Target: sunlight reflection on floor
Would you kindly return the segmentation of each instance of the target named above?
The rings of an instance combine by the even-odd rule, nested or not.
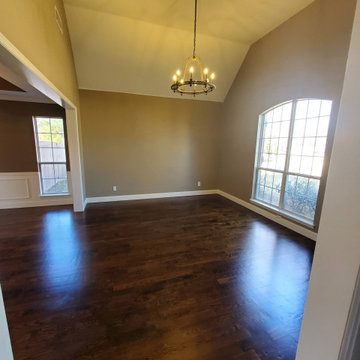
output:
[[[48,291],[55,292],[62,296],[62,302],[65,302],[68,297],[82,286],[82,275],[81,270],[83,259],[83,250],[79,241],[74,225],[73,215],[71,211],[62,211],[50,212],[45,215],[43,223],[43,230],[42,235],[44,246],[44,251],[43,264],[46,276],[46,286]]]

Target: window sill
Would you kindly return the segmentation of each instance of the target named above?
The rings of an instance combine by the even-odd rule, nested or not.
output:
[[[69,196],[72,194],[68,193],[62,193],[60,194],[40,194],[40,197],[56,197]]]
[[[288,212],[283,210],[279,210],[279,209],[255,199],[251,198],[253,199],[250,199],[250,202],[256,205],[272,212],[288,220],[294,221],[295,222],[312,230],[314,230],[315,226],[313,222],[313,221],[305,219],[299,216],[297,216]]]

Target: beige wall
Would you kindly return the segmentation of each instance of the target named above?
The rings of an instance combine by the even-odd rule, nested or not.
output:
[[[318,0],[252,46],[242,67],[239,72],[225,101],[222,120],[221,147],[221,153],[219,167],[219,188],[247,202],[251,196],[255,154],[258,119],[259,114],[271,107],[287,100],[299,98],[320,98],[334,100],[332,119],[336,121],[343,82],[353,19],[356,0]]]
[[[7,101],[0,101],[0,172],[34,172],[38,171],[32,118],[33,116],[62,117],[65,121],[65,110],[61,107],[55,104],[45,104],[25,102]],[[68,164],[68,170],[70,170],[69,163]],[[69,159],[68,153],[67,158]]]
[[[118,93],[80,90],[87,197],[175,191],[197,190],[196,181],[202,181],[202,189],[218,188],[248,202],[251,195],[258,115],[270,107],[286,100],[305,97],[334,99],[333,129],[336,120],[343,81],[356,0],[346,0],[341,3],[335,0],[317,0],[307,8],[253,45],[230,91],[224,104],[162,98]],[[111,191],[113,184],[120,189],[116,192]]]
[[[202,102],[190,100],[164,98],[116,93],[80,90],[80,98],[82,117],[82,130],[85,166],[86,193],[87,197],[182,191],[209,189],[215,189],[217,184],[215,163],[217,163],[219,126],[222,104],[213,102]],[[113,184],[119,187],[117,192],[112,191]],[[198,180],[202,182],[200,189],[196,184]]]
[[[78,104],[78,88],[70,41],[67,26],[64,8],[62,0],[5,0],[0,2],[0,32],[26,57],[66,96],[76,105]],[[63,35],[60,31],[55,20],[55,5],[57,6],[63,20],[64,30]]]

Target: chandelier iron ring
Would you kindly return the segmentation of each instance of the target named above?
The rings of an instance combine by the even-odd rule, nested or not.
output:
[[[192,79],[181,82],[178,81],[171,85],[171,90],[172,90],[181,94],[182,95],[184,94],[189,95],[206,94],[211,92],[215,90],[216,86],[212,83],[206,80],[190,80]],[[196,87],[199,86],[199,88]]]

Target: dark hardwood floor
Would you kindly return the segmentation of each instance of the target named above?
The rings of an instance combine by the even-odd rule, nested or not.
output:
[[[314,247],[313,242],[216,195],[210,196],[89,205],[84,214],[74,214],[70,207],[38,208],[0,211],[0,281],[2,286],[15,360],[72,360],[76,359],[187,360],[229,359],[254,360],[294,360],[308,285]]]

